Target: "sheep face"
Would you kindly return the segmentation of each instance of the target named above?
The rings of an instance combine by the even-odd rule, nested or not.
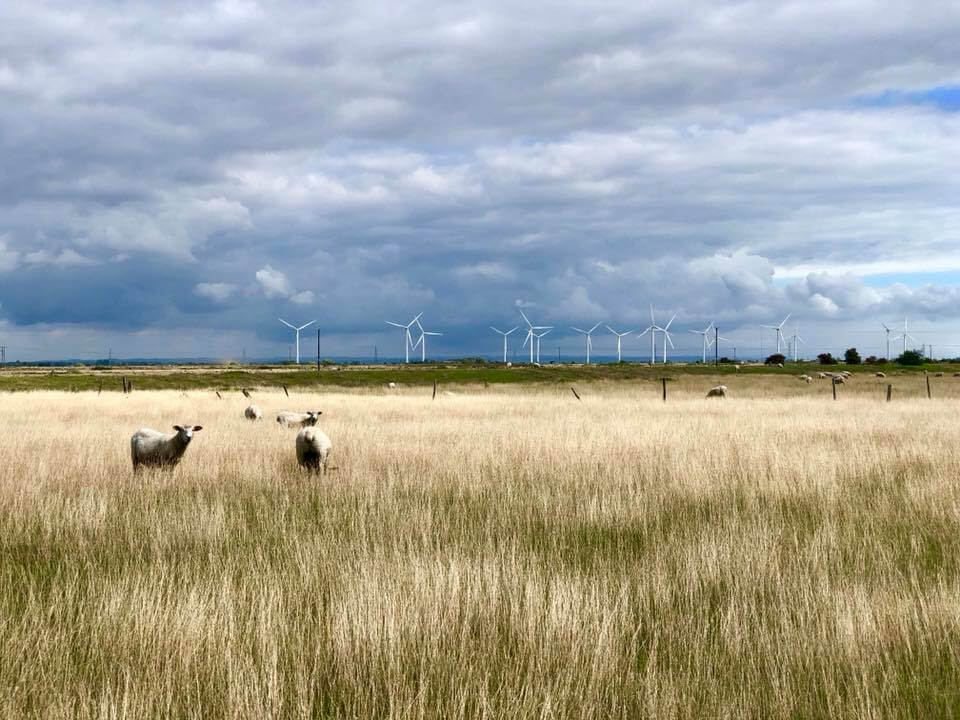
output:
[[[319,419],[320,415],[322,415],[322,411],[308,411],[308,416],[304,424],[306,426],[315,426]]]
[[[185,426],[176,425],[172,428],[177,431],[180,441],[185,444],[189,444],[193,437],[193,433],[202,430],[202,426],[196,425],[197,426],[183,425]]]

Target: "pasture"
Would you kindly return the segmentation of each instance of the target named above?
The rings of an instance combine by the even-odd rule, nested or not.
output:
[[[566,385],[442,387],[435,401],[424,387],[256,391],[265,421],[244,420],[245,397],[203,390],[120,393],[21,392],[0,394],[0,716],[48,718],[792,718],[957,717],[960,706],[960,379],[937,377],[931,401],[919,377],[857,378],[831,399],[828,381],[803,384],[788,376],[679,376],[663,403],[655,382],[578,384],[579,402]],[[203,425],[176,470],[131,473],[128,437],[141,425],[166,431],[179,422]],[[294,434],[272,421],[279,409],[324,411],[319,424],[334,443],[330,474],[311,477],[295,464]],[[702,394],[717,381],[730,386],[730,398],[706,400]],[[894,383],[894,402],[884,403],[885,382]]]

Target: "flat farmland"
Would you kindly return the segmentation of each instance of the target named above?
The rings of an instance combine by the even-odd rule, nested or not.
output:
[[[956,717],[960,710],[960,378],[931,378],[933,399],[927,400],[924,376],[858,377],[832,397],[829,380],[803,384],[788,375],[680,375],[669,382],[666,404],[656,378],[578,383],[579,401],[565,384],[462,384],[400,387],[251,389],[266,419],[256,424],[242,418],[248,400],[235,391],[189,390],[0,393],[0,716],[47,718],[612,718],[791,718]],[[203,425],[177,469],[132,475],[128,437],[142,425],[162,430],[185,423]],[[304,474],[295,463],[294,432],[272,421],[281,409],[324,411],[319,425],[334,443],[328,475]],[[730,386],[728,398],[707,400],[703,393],[719,381]]]

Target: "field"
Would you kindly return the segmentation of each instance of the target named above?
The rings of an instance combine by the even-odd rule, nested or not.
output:
[[[801,384],[788,376],[679,376],[663,403],[655,381],[583,383],[578,402],[567,384],[442,386],[434,400],[425,386],[342,388],[253,390],[268,420],[256,425],[242,419],[245,397],[202,391],[0,393],[0,716],[47,718],[800,718],[957,717],[960,713],[960,378],[935,378],[930,401],[922,377],[896,377],[893,402],[884,402],[885,383],[859,377],[832,400],[827,383]],[[176,471],[131,475],[128,437],[140,425],[164,429],[186,422],[204,425]],[[280,409],[322,409],[321,426],[334,442],[333,469],[325,478],[306,475],[295,465],[293,435],[268,419]],[[732,389],[726,400],[704,400],[703,390],[721,379]]]

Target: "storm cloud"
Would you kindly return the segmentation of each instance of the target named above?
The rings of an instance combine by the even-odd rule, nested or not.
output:
[[[601,320],[625,329],[649,323],[649,305],[673,315],[691,350],[698,338],[683,330],[716,320],[744,351],[758,344],[759,323],[777,322],[789,312],[804,324],[809,347],[852,345],[858,333],[906,314],[960,355],[960,208],[960,58],[956,49],[960,6],[866,1],[506,3],[274,2],[41,2],[0,4],[0,340],[24,359],[102,354],[108,344],[127,355],[265,355],[285,353],[289,333],[275,319],[319,320],[326,354],[355,354],[399,344],[382,320],[405,321],[421,310],[432,329],[445,331],[430,350],[445,354],[496,353],[498,340],[482,328],[516,324],[518,301],[574,350],[581,341],[559,328]]]

